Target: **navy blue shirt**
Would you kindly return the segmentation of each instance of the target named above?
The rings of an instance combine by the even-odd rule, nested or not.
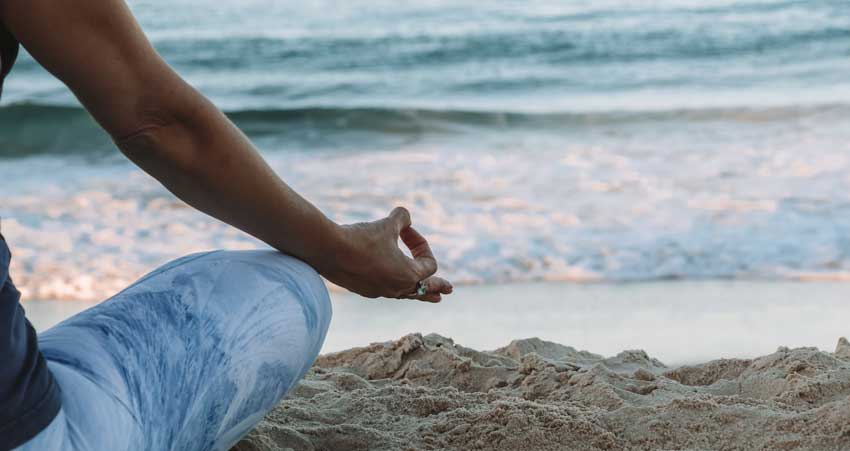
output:
[[[0,234],[0,451],[9,450],[25,443],[49,425],[59,412],[61,405],[61,397],[58,385],[54,380],[38,347],[37,336],[20,303],[20,294],[15,287],[9,274],[11,253],[4,238]],[[13,36],[0,26],[0,91],[4,77],[10,70],[18,51],[18,45]]]
[[[5,241],[0,234],[0,299],[0,387],[0,450],[7,450],[23,444],[49,425],[60,409],[60,391],[47,367],[46,362],[38,348],[36,332],[25,316],[25,312],[20,303],[20,295],[9,276],[9,266],[11,254]]]

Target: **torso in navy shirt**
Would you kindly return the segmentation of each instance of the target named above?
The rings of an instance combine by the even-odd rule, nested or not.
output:
[[[26,317],[20,302],[20,295],[13,283],[9,273],[11,254],[5,240],[0,234],[0,450],[7,450],[23,444],[49,425],[60,409],[60,392],[38,348],[36,332]],[[10,34],[0,25],[0,90],[6,74],[10,71],[18,50],[18,44]]]

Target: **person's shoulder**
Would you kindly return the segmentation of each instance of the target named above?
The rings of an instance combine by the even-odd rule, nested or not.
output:
[[[10,72],[18,54],[19,45],[15,38],[1,22],[0,25],[0,93],[2,90],[3,81],[8,73]]]

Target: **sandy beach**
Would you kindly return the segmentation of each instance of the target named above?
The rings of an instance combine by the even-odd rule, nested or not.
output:
[[[516,340],[502,348],[485,352],[469,349],[444,336],[413,334],[391,341],[320,356],[306,379],[246,438],[230,451],[465,450],[767,450],[850,450],[850,344],[842,337],[833,353],[811,348],[778,348],[774,353],[752,359],[722,359],[696,365],[670,367],[641,350],[630,350],[608,357],[537,339]]]
[[[718,450],[761,449],[850,450],[850,345],[836,338],[849,334],[844,320],[850,313],[843,282],[804,282],[693,281],[673,283],[575,285],[562,283],[464,286],[438,306],[412,302],[367,300],[345,292],[331,291],[335,314],[322,354],[306,378],[234,451],[275,450],[508,450],[659,449]],[[57,301],[27,301],[23,305],[40,331],[92,304],[83,302]],[[417,330],[438,334],[408,334]]]
[[[10,290],[0,293],[1,321],[21,326],[19,303],[38,334],[113,296],[162,265],[201,251],[275,249],[304,259],[326,278],[333,311],[331,322],[321,285],[310,270],[284,282],[311,280],[309,290],[291,290],[303,308],[269,313],[290,304],[230,302],[272,299],[281,289],[265,285],[266,266],[233,280],[227,266],[211,266],[137,295],[152,304],[120,304],[121,315],[100,315],[90,344],[55,333],[69,349],[61,356],[48,333],[39,345],[29,329],[0,341],[0,450],[31,418],[7,407],[31,387],[62,388],[69,437],[109,451],[123,447],[98,444],[110,430],[144,451],[225,449],[253,428],[231,451],[850,450],[850,250],[850,1],[766,0],[527,2],[278,0],[129,0],[118,5],[139,24],[92,29],[143,30],[130,51],[96,52],[78,68],[72,47],[88,29],[77,27],[65,43],[50,29],[44,44],[23,29],[39,24],[10,14],[0,25],[0,47],[15,35],[22,42],[0,104],[0,214]],[[432,273],[454,284],[440,304],[361,297],[347,290],[393,297],[429,283]],[[398,205],[409,209],[411,225],[429,242],[410,243],[406,219],[396,219],[390,238],[374,241],[357,225],[382,219]],[[106,388],[90,395],[61,380],[65,374]],[[117,413],[127,414],[140,439],[115,426]],[[88,361],[119,369],[101,383]],[[213,286],[190,296],[174,287]],[[109,63],[154,66],[104,70]],[[254,428],[255,423],[291,388],[285,399]],[[67,50],[42,55],[55,41]],[[296,199],[280,180],[322,213]],[[418,264],[395,252],[393,240]],[[161,446],[138,444],[159,435]],[[175,72],[187,83],[170,88]],[[187,397],[179,403],[163,387]],[[217,376],[227,388],[210,389]]]

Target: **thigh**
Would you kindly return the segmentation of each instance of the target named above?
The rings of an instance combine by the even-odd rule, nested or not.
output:
[[[14,451],[40,451],[53,450],[60,451],[120,450],[143,449],[136,445],[140,443],[141,429],[135,418],[113,393],[103,389],[103,386],[71,366],[54,362],[48,362],[48,366],[56,382],[61,387],[62,405],[60,412],[45,430]]]
[[[42,334],[39,341],[49,364],[71,368],[105,392],[118,416],[127,415],[128,449],[187,450],[225,450],[237,442],[287,393],[311,366],[322,345],[330,321],[331,309],[325,284],[312,268],[297,259],[272,251],[218,252],[186,256],[149,274],[108,301],[66,321]],[[97,436],[100,425],[94,425],[79,434]],[[87,414],[65,411],[67,417]]]

